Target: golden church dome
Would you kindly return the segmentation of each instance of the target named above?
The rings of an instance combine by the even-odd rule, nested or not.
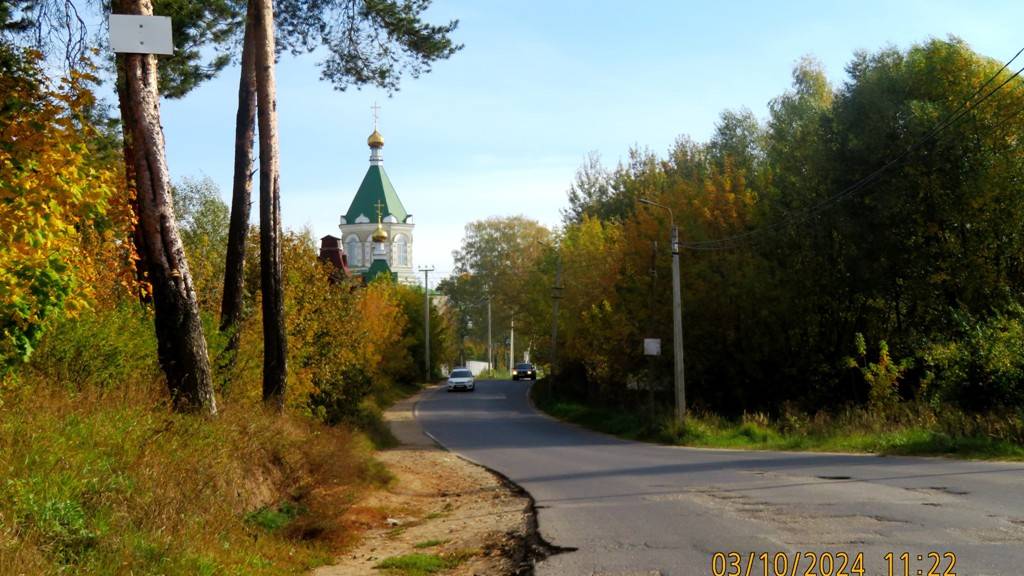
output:
[[[374,242],[378,243],[382,243],[388,241],[388,234],[380,222],[378,222],[378,225],[371,238]]]
[[[372,134],[368,138],[367,142],[370,148],[381,148],[384,144],[384,140],[381,134],[375,129]]]

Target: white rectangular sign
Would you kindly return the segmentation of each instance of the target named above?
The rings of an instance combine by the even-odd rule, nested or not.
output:
[[[163,16],[148,16],[111,14],[109,18],[110,40],[112,51],[119,53],[135,53],[173,55],[173,47],[171,18]]]
[[[644,350],[644,355],[649,356],[660,356],[661,352],[661,340],[656,338],[645,338],[643,342]]]

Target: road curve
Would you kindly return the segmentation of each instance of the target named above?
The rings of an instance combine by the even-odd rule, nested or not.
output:
[[[896,554],[893,576],[927,576],[933,565],[928,552],[955,553],[956,566],[949,571],[950,556],[941,557],[938,572],[966,576],[1019,576],[1024,574],[1024,464],[858,455],[691,449],[627,442],[556,421],[533,410],[527,398],[528,383],[482,380],[474,393],[446,393],[442,388],[427,392],[417,406],[417,417],[424,429],[446,448],[500,472],[529,491],[537,503],[540,532],[552,544],[577,550],[553,556],[537,565],[537,575],[650,574],[676,575],[735,574],[732,567],[711,566],[716,552],[740,552],[743,575],[776,574],[772,561],[786,562],[788,575],[799,562],[798,574],[804,574],[813,554],[820,564],[829,553],[863,554],[864,576],[890,576],[885,554]],[[769,553],[769,571],[764,569],[761,553]],[[898,555],[908,552],[908,573]],[[809,574],[830,575],[820,566]]]

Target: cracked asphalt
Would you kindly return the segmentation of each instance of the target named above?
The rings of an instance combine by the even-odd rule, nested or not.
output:
[[[786,573],[805,574],[811,554],[846,552],[851,558],[863,553],[864,576],[890,576],[884,556],[891,552],[897,556],[892,576],[926,576],[933,567],[928,552],[956,554],[955,566],[950,570],[950,556],[941,557],[936,573],[966,576],[1019,576],[1024,573],[1024,463],[971,462],[936,458],[882,457],[867,455],[692,449],[628,442],[559,422],[534,411],[527,398],[528,383],[481,380],[473,393],[446,393],[442,388],[427,392],[417,406],[417,418],[428,433],[447,448],[507,476],[535,497],[541,536],[555,546],[576,549],[551,556],[535,567],[540,576],[655,574],[678,576],[736,574],[731,566],[711,567],[715,552],[739,552],[743,571],[750,575],[777,574],[775,553],[786,553]],[[839,569],[818,566],[807,574],[831,575]],[[759,554],[769,553],[769,568],[765,571]],[[907,574],[898,555],[907,552]],[[753,552],[753,567],[745,571]],[[793,570],[795,557],[800,571]]]

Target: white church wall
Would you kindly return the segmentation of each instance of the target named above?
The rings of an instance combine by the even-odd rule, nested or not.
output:
[[[404,283],[415,283],[417,277],[415,272],[413,224],[399,223],[384,224],[389,234],[389,241],[385,243],[385,254],[390,268],[399,275],[399,279]],[[341,232],[341,237],[345,239],[343,246],[349,255],[350,267],[355,270],[365,270],[372,264],[374,244],[372,240],[372,234],[376,231],[377,223],[367,223],[339,225]],[[407,264],[403,266],[398,263],[398,253],[396,243],[397,238],[404,238],[406,242]],[[350,241],[354,237],[358,242],[359,254],[362,258],[357,264],[352,257],[353,253],[350,249]]]

